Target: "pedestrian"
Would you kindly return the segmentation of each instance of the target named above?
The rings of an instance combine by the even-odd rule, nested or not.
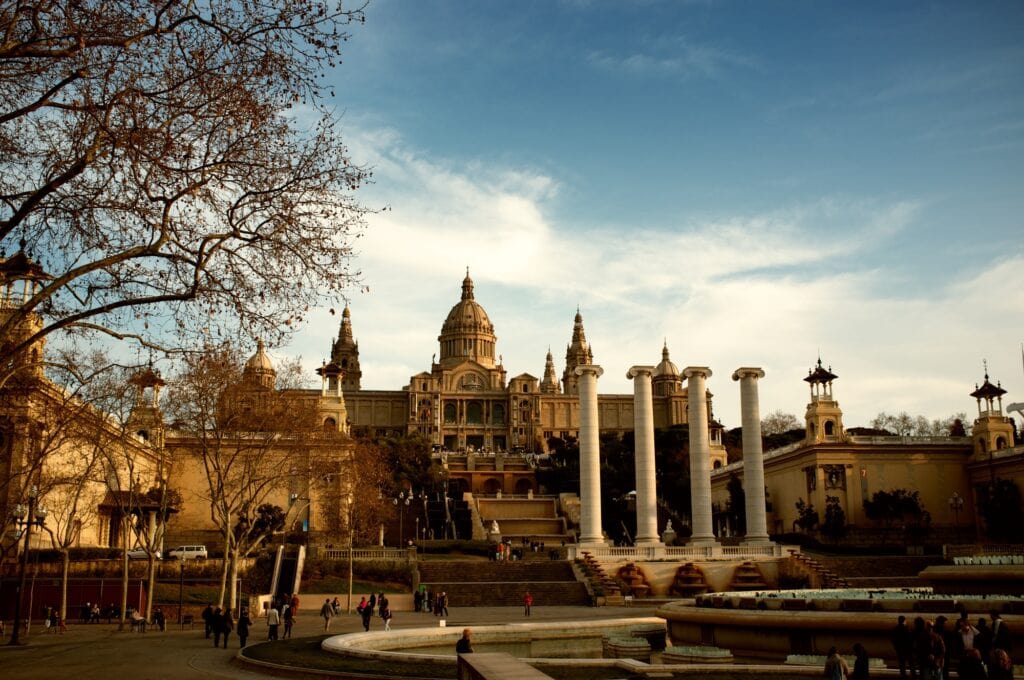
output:
[[[214,641],[214,647],[216,648],[220,646],[220,641],[222,633],[222,612],[220,607],[216,607],[210,619],[210,625],[213,633]]]
[[[824,667],[824,676],[830,680],[848,680],[850,673],[848,665],[843,657],[839,655],[837,647],[833,646],[829,649],[828,654]]]
[[[379,613],[383,616],[384,610],[389,608],[389,601],[384,592],[383,591],[379,593],[378,602]]]
[[[154,612],[153,618],[155,623],[158,627],[161,632],[166,632],[166,621],[165,616],[160,607],[157,607]]]
[[[448,597],[446,592],[443,590],[439,597],[439,606],[441,611],[444,617],[449,617],[448,604]]]
[[[462,633],[462,637],[458,641],[456,645],[456,653],[459,654],[473,653],[474,651],[471,639],[471,628],[465,628]]]
[[[925,622],[924,626],[925,634],[919,646],[919,666],[923,680],[941,680],[946,654],[945,645],[942,637],[935,632],[932,622]]]
[[[267,610],[268,640],[278,640],[278,630],[280,623],[280,615],[276,608],[271,607]]]
[[[385,607],[381,613],[381,617],[384,621],[384,629],[386,632],[391,630],[392,612],[389,606]]]
[[[337,597],[334,597],[331,604],[334,614],[336,615],[340,614],[341,609],[340,607],[340,603]]]
[[[434,609],[435,599],[435,593],[431,590],[427,590],[426,594],[425,605],[427,613],[433,613]]]
[[[869,676],[869,658],[865,648],[860,642],[853,644],[853,651],[855,658],[853,670],[851,676],[851,680],[868,680]]]
[[[961,680],[986,680],[987,676],[980,652],[977,648],[966,649],[958,668],[958,678]]]
[[[223,648],[228,648],[228,639],[234,627],[234,622],[230,608],[225,608],[222,613],[219,622],[220,629],[223,636]]]
[[[422,608],[423,600],[423,595],[421,590],[417,589],[414,593],[413,599],[415,612],[421,612]]]
[[[325,601],[320,611],[320,615],[325,621],[324,629],[325,633],[329,628],[330,622],[333,615],[333,610],[331,606],[330,600],[328,597]]]
[[[367,633],[370,629],[370,624],[375,608],[368,603],[366,603],[359,612],[361,616],[364,629]]]
[[[523,598],[524,610],[524,616],[529,617],[531,614],[531,609],[533,602],[533,597],[531,593],[527,590]]]
[[[917,678],[917,668],[913,651],[913,635],[907,623],[905,616],[899,615],[897,624],[893,629],[891,635],[891,642],[896,655],[901,678],[907,678],[907,669],[909,665],[911,678]]]
[[[297,593],[293,593],[290,602],[290,608],[293,618],[297,616],[299,609],[299,598]]]
[[[369,600],[369,606],[371,610],[375,610],[377,603],[377,597],[375,593],[371,592]]]
[[[294,610],[290,605],[286,605],[285,607],[283,619],[284,619],[284,630],[283,639],[290,639],[292,635],[292,629],[295,621]]]
[[[209,638],[212,631],[212,617],[214,613],[212,603],[209,603],[207,607],[201,612],[201,618],[203,619],[205,632],[205,638]]]
[[[992,638],[991,631],[985,618],[981,617],[977,620],[976,627],[977,631],[973,643],[974,648],[980,652],[982,662],[986,664],[990,661],[991,646]]]
[[[237,632],[240,643],[240,648],[245,648],[249,632],[249,628],[254,624],[249,616],[248,609],[244,608],[241,611],[239,619],[237,623]]]
[[[991,628],[991,646],[993,650],[998,649],[1004,650],[1009,656],[1011,651],[1010,631],[1007,625],[1002,619],[999,611],[992,609],[990,615],[992,621]]]
[[[1012,661],[1007,651],[995,646],[992,651],[992,660],[989,669],[989,680],[1013,680],[1013,666]]]

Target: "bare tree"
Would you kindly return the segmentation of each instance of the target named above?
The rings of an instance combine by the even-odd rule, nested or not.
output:
[[[766,415],[762,420],[761,424],[762,434],[766,436],[780,434],[793,430],[801,428],[802,425],[795,415],[777,410]]]
[[[316,446],[318,417],[316,399],[295,390],[280,390],[271,385],[252,381],[237,364],[232,347],[225,346],[188,359],[180,373],[172,380],[172,398],[168,400],[175,424],[189,439],[178,444],[190,450],[207,483],[200,502],[209,503],[210,519],[223,540],[225,557],[218,604],[223,607],[229,581],[233,584],[238,570],[238,560],[262,542],[269,533],[265,524],[258,523],[260,507],[290,498],[303,499],[304,506],[292,509],[296,513],[308,507],[310,461]],[[298,369],[298,362],[287,367],[278,383],[287,385]],[[235,607],[235,591],[231,587],[230,606]]]
[[[7,255],[19,249],[37,258],[32,295],[0,320],[0,340],[6,359],[52,333],[102,334],[167,349],[185,346],[201,337],[250,336],[280,337],[312,305],[332,301],[358,276],[347,268],[352,240],[361,231],[366,210],[351,197],[369,174],[350,159],[326,107],[322,72],[337,65],[351,24],[364,21],[362,6],[314,0],[257,3],[226,0],[85,0],[78,2],[42,1],[5,3],[0,10],[0,246]],[[37,312],[43,321],[26,333],[23,322]]]

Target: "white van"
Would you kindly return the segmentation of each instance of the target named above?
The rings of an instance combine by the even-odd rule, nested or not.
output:
[[[207,549],[205,545],[188,545],[174,548],[166,552],[167,559],[180,559],[184,560],[191,559],[207,559],[208,555]]]

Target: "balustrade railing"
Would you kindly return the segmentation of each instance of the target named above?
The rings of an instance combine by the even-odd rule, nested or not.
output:
[[[392,561],[396,562],[407,561],[414,561],[416,557],[416,551],[398,548],[386,548],[377,547],[373,548],[352,548],[352,559],[356,561]],[[338,549],[331,548],[323,550],[324,558],[331,560],[347,560],[349,556],[349,549],[345,548]]]

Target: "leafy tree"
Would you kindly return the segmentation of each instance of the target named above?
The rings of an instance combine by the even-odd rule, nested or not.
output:
[[[841,506],[839,497],[835,496],[826,496],[826,501],[825,520],[822,526],[822,532],[833,541],[838,540],[844,536],[847,530],[846,517],[845,512]]]
[[[986,532],[990,540],[1004,542],[1021,542],[1024,538],[1024,511],[1021,507],[1021,491],[1015,482],[1009,479],[995,478],[990,483],[977,486],[978,505],[985,524]]]
[[[797,512],[797,518],[795,521],[796,526],[805,532],[811,532],[817,527],[820,521],[819,513],[815,510],[813,504],[807,504],[802,498],[798,498],[795,504]]]
[[[745,534],[746,530],[746,524],[745,493],[742,482],[737,474],[732,472],[727,483],[727,489],[729,496],[729,509],[733,517],[733,522],[736,529],[739,534]]]
[[[888,491],[879,491],[874,493],[870,500],[864,501],[863,506],[866,515],[869,519],[881,523],[883,530],[883,543],[886,539],[892,528],[898,524],[908,527],[922,526],[928,514],[920,501],[920,492],[899,488]]]
[[[53,332],[100,335],[170,348],[238,334],[278,338],[313,305],[335,300],[355,277],[348,267],[351,240],[361,231],[365,210],[351,196],[369,174],[351,160],[335,129],[334,114],[327,109],[323,71],[339,62],[348,27],[365,19],[361,7],[349,10],[324,0],[303,2],[235,2],[231,0],[121,0],[117,2],[39,0],[6,4],[0,11],[0,183],[0,248],[10,255],[20,239],[52,278],[0,323],[4,360]],[[45,319],[34,331],[16,336],[14,332],[36,311]]]

